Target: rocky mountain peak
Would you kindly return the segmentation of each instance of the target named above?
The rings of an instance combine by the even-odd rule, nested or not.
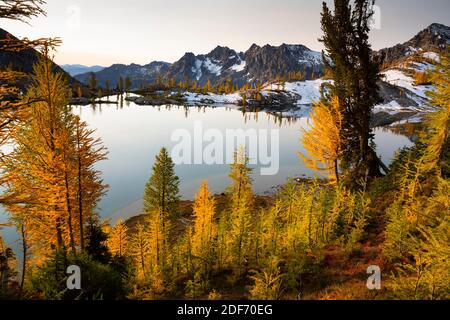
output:
[[[440,24],[434,23],[423,30],[417,34],[417,35],[407,42],[407,44],[417,49],[429,50],[444,49],[450,44],[450,27]]]
[[[215,61],[217,63],[219,63],[225,66],[229,65],[232,62],[234,62],[239,59],[239,55],[236,51],[231,49],[227,47],[223,47],[219,46],[212,51],[208,54],[205,56]]]
[[[387,64],[390,64],[418,52],[436,51],[445,50],[450,44],[450,27],[438,23],[434,23],[429,26],[418,33],[418,34],[408,41],[402,44],[398,44],[392,47],[380,50],[378,53],[384,55],[384,59]]]
[[[450,38],[450,27],[447,26],[442,24],[436,23],[432,23],[427,29],[431,30],[432,32],[444,35],[449,38]]]
[[[255,44],[252,44],[248,50],[247,51],[247,52],[251,52],[259,50],[261,47],[258,45],[254,43]]]

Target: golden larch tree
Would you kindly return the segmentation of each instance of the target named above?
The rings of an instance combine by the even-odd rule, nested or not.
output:
[[[136,270],[137,278],[143,281],[148,275],[148,266],[150,254],[150,237],[148,232],[142,224],[138,224],[134,232],[131,237],[129,245],[129,251],[130,255],[133,259]]]
[[[157,210],[147,217],[146,226],[148,228],[149,244],[149,275],[153,285],[153,290],[160,291],[164,286],[165,281],[168,277],[169,268],[168,267],[168,262],[170,258],[170,254],[169,231],[171,227],[170,221],[166,221],[165,215],[160,211]]]
[[[33,80],[25,99],[35,101],[30,104],[29,117],[20,121],[12,134],[14,149],[4,161],[4,177],[9,185],[5,193],[12,201],[5,206],[15,222],[26,220],[28,244],[34,258],[44,257],[55,248],[68,248],[75,251],[84,249],[84,228],[96,215],[96,207],[107,186],[102,183],[99,172],[94,169],[95,163],[105,158],[106,152],[101,145],[101,141],[93,138],[93,132],[87,129],[87,125],[73,115],[69,106],[70,88],[64,73],[54,71],[47,50],[34,69]]]
[[[341,147],[341,137],[342,118],[339,105],[339,99],[334,96],[329,104],[321,101],[314,104],[310,117],[311,124],[308,130],[303,129],[302,143],[308,154],[307,156],[301,153],[299,155],[308,167],[314,170],[326,173],[335,183],[339,183],[339,172],[338,163]]]
[[[199,191],[196,196],[193,206],[194,216],[195,218],[194,223],[192,241],[192,254],[200,260],[203,267],[203,272],[208,273],[214,258],[214,245],[217,235],[217,225],[215,221],[215,201],[208,188],[208,184],[205,180],[201,186]]]
[[[110,231],[108,240],[107,244],[110,251],[113,255],[121,256],[125,255],[127,251],[128,239],[128,228],[125,223],[121,218],[114,227]]]
[[[227,236],[227,248],[233,264],[236,270],[236,274],[240,276],[249,258],[251,227],[251,218],[253,202],[252,180],[250,176],[252,169],[248,167],[248,158],[244,147],[239,147],[234,157],[234,162],[231,166],[230,177],[233,183],[229,188],[229,195],[231,199],[229,234]]]

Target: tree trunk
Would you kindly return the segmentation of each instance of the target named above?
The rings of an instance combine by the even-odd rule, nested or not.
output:
[[[78,182],[78,190],[77,195],[78,201],[79,221],[80,243],[81,251],[84,251],[85,246],[84,243],[84,234],[83,211],[83,203],[82,182],[82,178],[81,169],[82,165],[81,161],[80,142],[81,136],[80,138],[80,133],[79,122],[77,122],[77,144],[78,170],[77,174]]]
[[[22,248],[23,250],[22,273],[20,287],[18,296],[18,300],[21,300],[23,292],[24,283],[26,274],[27,252],[27,247],[26,238],[25,227],[23,223],[22,222],[21,226]]]
[[[334,162],[335,175],[337,184],[339,187],[340,182],[339,173],[338,162],[337,158]]]
[[[62,248],[64,244],[62,235],[61,224],[61,219],[62,218],[58,217],[56,219],[56,227],[57,245],[57,249],[61,249]]]
[[[68,215],[69,236],[70,238],[70,245],[73,252],[76,253],[75,243],[73,230],[72,215],[72,209],[70,199],[70,194],[68,177],[67,168],[66,169],[64,174],[65,176],[66,198],[67,211]]]

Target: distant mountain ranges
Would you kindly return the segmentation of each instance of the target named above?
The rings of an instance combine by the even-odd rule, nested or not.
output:
[[[188,52],[179,60],[171,64],[166,62],[157,61],[144,65],[133,64],[129,65],[117,64],[104,68],[98,66],[92,67],[67,65],[62,67],[78,81],[87,85],[93,71],[100,86],[104,86],[108,79],[111,88],[116,87],[119,77],[129,77],[134,88],[154,83],[158,78],[165,79],[172,79],[179,83],[187,79],[191,82],[196,81],[201,87],[211,80],[213,86],[231,79],[234,85],[242,85],[246,83],[263,83],[293,74],[301,73],[303,80],[314,79],[323,75],[324,69],[321,53],[313,51],[302,45],[292,45],[284,44],[280,46],[260,46],[253,44],[246,52],[238,52],[227,47],[218,46],[208,54],[198,56]],[[389,64],[408,56],[419,50],[434,51],[445,49],[450,43],[450,27],[435,23],[420,32],[412,39],[402,44],[375,52],[385,56],[385,62]],[[10,53],[0,52],[0,67],[4,68],[11,65],[14,69],[30,72],[39,55],[32,48],[22,53]],[[6,37],[8,33],[0,28],[0,40]],[[60,71],[59,66],[54,66]]]
[[[105,67],[99,66],[86,66],[78,64],[65,64],[60,66],[63,69],[73,77],[81,74],[101,71],[106,68]]]
[[[126,78],[130,78],[133,88],[138,88],[142,85],[146,85],[154,83],[159,76],[164,76],[167,72],[169,70],[170,64],[165,62],[153,62],[147,65],[130,64],[132,65],[115,64],[98,72],[94,72],[99,85],[105,87],[106,81],[109,81],[110,88],[116,88],[120,77]],[[92,72],[85,73],[75,76],[76,79],[83,83],[88,84],[91,77]]]
[[[235,85],[241,86],[246,83],[263,83],[276,79],[281,76],[286,77],[291,73],[301,73],[304,80],[314,79],[323,75],[324,69],[320,52],[315,52],[302,45],[260,46],[254,44],[245,52],[238,52],[227,47],[219,46],[206,55],[195,55],[191,53],[187,53],[179,60],[172,64],[161,62],[153,62],[143,66],[135,64],[128,65],[116,64],[95,74],[100,84],[108,80],[111,86],[116,86],[119,77],[129,77],[132,81],[133,87],[137,88],[142,85],[154,83],[158,77],[166,79],[171,78],[178,83],[186,80],[195,81],[201,86],[206,84],[209,79],[214,86],[231,79]],[[413,38],[405,43],[381,50],[375,53],[384,55],[386,64],[390,64],[411,54],[420,49],[427,51],[433,51],[445,49],[450,43],[450,27],[440,24],[433,24],[420,32]],[[75,76],[77,80],[87,84],[90,77],[90,73]]]

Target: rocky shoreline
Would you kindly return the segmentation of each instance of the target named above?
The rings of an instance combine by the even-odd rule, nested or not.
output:
[[[135,94],[131,96],[124,97],[125,101],[132,102],[140,106],[150,106],[181,105],[189,107],[202,106],[207,106],[218,107],[226,105],[232,105],[237,107],[244,108],[248,111],[256,110],[263,111],[285,118],[298,118],[306,116],[309,112],[310,104],[299,105],[298,101],[304,98],[296,94],[283,91],[272,90],[266,93],[259,101],[252,99],[245,100],[245,104],[235,94],[232,99],[220,98],[222,96],[215,94],[211,95],[182,92],[169,92],[143,96]],[[396,122],[412,119],[416,122],[420,120],[426,113],[417,109],[406,108],[402,109],[392,110],[381,108],[375,108],[371,123],[371,127],[377,127],[386,126]],[[108,104],[119,104],[118,100],[114,99],[103,99],[93,101],[92,99],[84,98],[72,98],[69,104],[75,106],[82,106]]]
[[[118,104],[118,102],[116,101],[108,100],[110,99],[104,100],[100,99],[100,100],[86,98],[84,97],[80,98],[71,98],[69,102],[69,105],[74,106],[86,106],[91,105],[110,104]]]

